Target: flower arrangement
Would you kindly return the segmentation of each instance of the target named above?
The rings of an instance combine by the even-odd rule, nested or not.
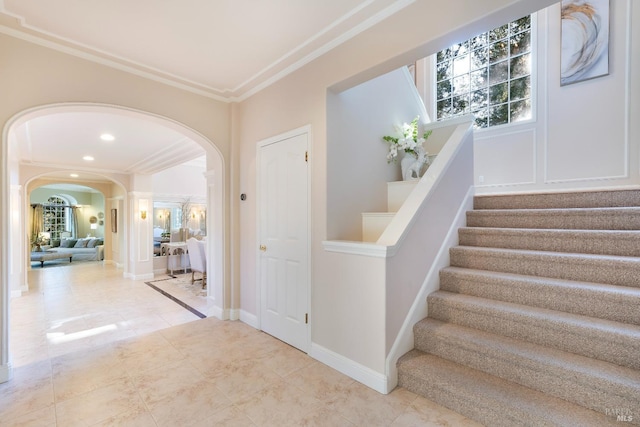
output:
[[[383,138],[389,145],[389,151],[387,157],[388,163],[395,162],[397,158],[399,149],[412,155],[413,157],[418,158],[418,147],[422,147],[422,145],[433,132],[430,130],[424,133],[419,138],[419,131],[418,127],[419,116],[417,116],[408,124],[404,122],[401,128],[396,128],[402,135],[401,137],[385,136]]]

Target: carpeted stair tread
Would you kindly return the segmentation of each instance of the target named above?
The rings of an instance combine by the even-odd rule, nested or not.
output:
[[[450,248],[451,266],[503,272],[580,281],[602,283],[623,286],[640,287],[640,258],[608,255],[581,254],[526,250],[461,246]]]
[[[563,208],[612,207],[617,207],[640,206],[640,190],[634,189],[627,190],[610,190],[602,191],[570,192],[523,194],[475,196],[474,200],[474,209],[516,209]]]
[[[398,362],[399,382],[402,387],[426,397],[440,404],[486,425],[499,427],[528,426],[583,426],[581,427],[616,425],[615,419],[601,412],[597,412],[566,401],[450,361],[417,350],[413,350],[400,358]]]
[[[467,226],[474,227],[519,228],[560,229],[586,229],[621,230],[640,230],[640,207],[615,207],[611,208],[582,208],[560,209],[506,209],[476,210],[467,212]]]
[[[509,273],[454,267],[446,267],[440,271],[440,290],[518,304],[526,305],[625,323],[640,325],[640,288],[539,277]]]
[[[501,228],[477,227],[464,227],[459,229],[459,244],[465,246],[475,246],[501,248],[564,252],[627,256],[640,257],[640,230],[585,230]]]
[[[428,296],[428,311],[431,318],[534,343],[640,370],[640,326],[627,324],[540,308],[442,291],[436,291]],[[585,342],[591,342],[586,347]]]
[[[462,326],[427,318],[417,323],[414,327],[416,349],[420,350],[463,365],[537,390],[595,410],[618,407],[634,407],[640,394],[640,371],[578,355]]]

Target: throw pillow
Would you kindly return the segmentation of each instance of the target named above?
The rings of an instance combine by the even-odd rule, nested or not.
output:
[[[86,248],[88,243],[88,239],[79,239],[74,246],[74,248]]]
[[[98,239],[94,238],[93,238],[89,240],[86,246],[88,248],[94,248],[96,246]]]
[[[96,247],[97,246],[99,246],[104,244],[104,240],[101,238],[97,239]]]
[[[61,240],[60,248],[73,248],[75,245],[77,241],[76,239],[63,239],[65,240]]]
[[[57,239],[52,239],[51,242],[51,246],[54,247],[60,247],[61,244],[61,240]]]

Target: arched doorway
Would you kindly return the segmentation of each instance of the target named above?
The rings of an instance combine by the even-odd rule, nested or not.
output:
[[[229,293],[224,282],[225,272],[225,203],[224,160],[221,153],[211,140],[198,132],[172,119],[155,114],[120,106],[89,103],[66,103],[41,106],[20,112],[11,118],[3,128],[2,153],[5,187],[1,189],[0,220],[0,230],[5,238],[0,244],[0,264],[8,268],[1,269],[0,310],[0,368],[4,366],[10,370],[8,350],[8,324],[9,296],[16,281],[21,280],[21,274],[15,275],[17,265],[26,265],[26,252],[17,242],[24,242],[24,212],[25,184],[36,175],[48,172],[60,172],[53,166],[44,167],[37,171],[22,171],[16,160],[17,139],[12,132],[19,126],[35,118],[68,112],[95,112],[123,116],[163,126],[181,134],[187,140],[195,142],[204,150],[206,156],[207,170],[205,174],[207,181],[207,229],[211,231],[211,238],[207,238],[207,250],[210,255],[207,259],[209,296],[214,303],[216,317],[223,318],[228,311],[225,305],[225,295]],[[129,211],[128,201],[132,193],[131,183],[121,183],[125,189],[124,205],[125,211]],[[0,372],[0,381],[4,377],[8,377],[9,373]],[[13,245],[18,245],[18,251],[13,251]]]

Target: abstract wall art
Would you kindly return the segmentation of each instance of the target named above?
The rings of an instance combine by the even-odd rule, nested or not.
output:
[[[609,0],[563,0],[561,11],[561,86],[582,81],[609,74]]]

